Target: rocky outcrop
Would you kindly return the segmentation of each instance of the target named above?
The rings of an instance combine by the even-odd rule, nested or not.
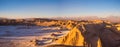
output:
[[[78,22],[77,26],[76,26],[70,30],[70,32],[61,38],[60,38],[54,42],[61,45],[63,45],[76,46],[91,47],[119,47],[120,45],[120,32],[117,31],[119,31],[118,28],[115,27],[119,25],[114,26],[114,24],[104,21],[99,20],[95,20],[95,21],[82,22]],[[68,26],[71,27],[73,26]]]

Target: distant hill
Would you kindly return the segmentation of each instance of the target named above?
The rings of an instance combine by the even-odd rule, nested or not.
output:
[[[78,21],[85,20],[105,20],[110,21],[116,23],[118,23],[119,22],[120,24],[120,16],[109,16],[102,18],[103,17],[91,16],[78,16],[74,17],[76,16],[72,17],[71,16],[69,17],[63,16],[65,17],[57,17],[45,18],[29,18],[23,19],[27,21],[31,21],[34,20],[32,21],[37,20],[44,20],[48,21],[55,20],[74,20]],[[0,17],[0,19],[9,19],[7,18],[6,18]]]
[[[119,22],[120,24],[120,16],[110,16],[105,18],[107,19],[107,20],[112,22],[116,22],[114,23]]]
[[[109,16],[104,18],[95,16],[83,16],[79,17],[52,17],[52,19],[63,20],[78,20],[76,21],[85,20],[105,20],[110,21],[115,23],[118,22],[120,23],[120,16]]]
[[[0,21],[2,19],[8,19],[6,18],[0,17]]]

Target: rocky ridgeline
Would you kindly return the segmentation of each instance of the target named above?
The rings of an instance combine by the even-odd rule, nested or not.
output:
[[[70,32],[64,36],[55,40],[55,41],[53,42],[57,44],[50,45],[46,47],[60,47],[58,46],[67,47],[120,47],[120,24],[114,24],[110,22],[106,21],[98,20],[92,20],[90,21],[59,21],[58,24],[59,24],[61,28],[66,28],[70,30]]]
[[[44,27],[44,23],[46,26],[46,23],[51,23],[49,22],[57,21],[55,20],[50,19],[38,18],[33,18],[29,19],[0,19],[0,25],[27,25],[28,26],[37,25],[41,26],[42,24]],[[47,25],[48,25],[49,24],[47,24]]]

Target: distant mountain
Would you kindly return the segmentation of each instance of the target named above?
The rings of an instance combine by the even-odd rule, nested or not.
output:
[[[79,21],[82,20],[92,20],[101,19],[99,17],[95,16],[80,16],[78,17],[52,17],[52,19],[63,20],[75,20]]]
[[[103,17],[91,16],[75,16],[77,17],[73,16],[75,17],[69,16],[71,17],[65,16],[63,17],[57,17],[45,18],[27,18],[23,20],[31,21],[34,20],[32,21],[37,20],[48,20],[46,21],[53,20],[74,20],[78,21],[83,20],[105,20],[110,21],[115,23],[118,22],[120,23],[120,16],[109,16],[102,18]],[[6,18],[0,17],[0,19],[9,19],[7,18]]]
[[[8,19],[6,18],[0,17],[0,21],[2,19]]]
[[[110,21],[115,23],[118,22],[120,23],[120,16],[110,16],[106,17],[106,20]]]
[[[120,16],[109,16],[104,18],[95,16],[81,16],[77,17],[52,17],[52,19],[61,20],[78,20],[76,21],[85,20],[105,20],[110,21],[115,23],[118,22],[120,23]]]

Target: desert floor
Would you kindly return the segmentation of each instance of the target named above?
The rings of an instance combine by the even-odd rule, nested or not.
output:
[[[0,47],[43,47],[50,44],[53,44],[53,39],[56,38],[60,37],[67,33],[68,31],[69,30],[61,29],[58,27],[50,27],[36,26],[0,26]]]

